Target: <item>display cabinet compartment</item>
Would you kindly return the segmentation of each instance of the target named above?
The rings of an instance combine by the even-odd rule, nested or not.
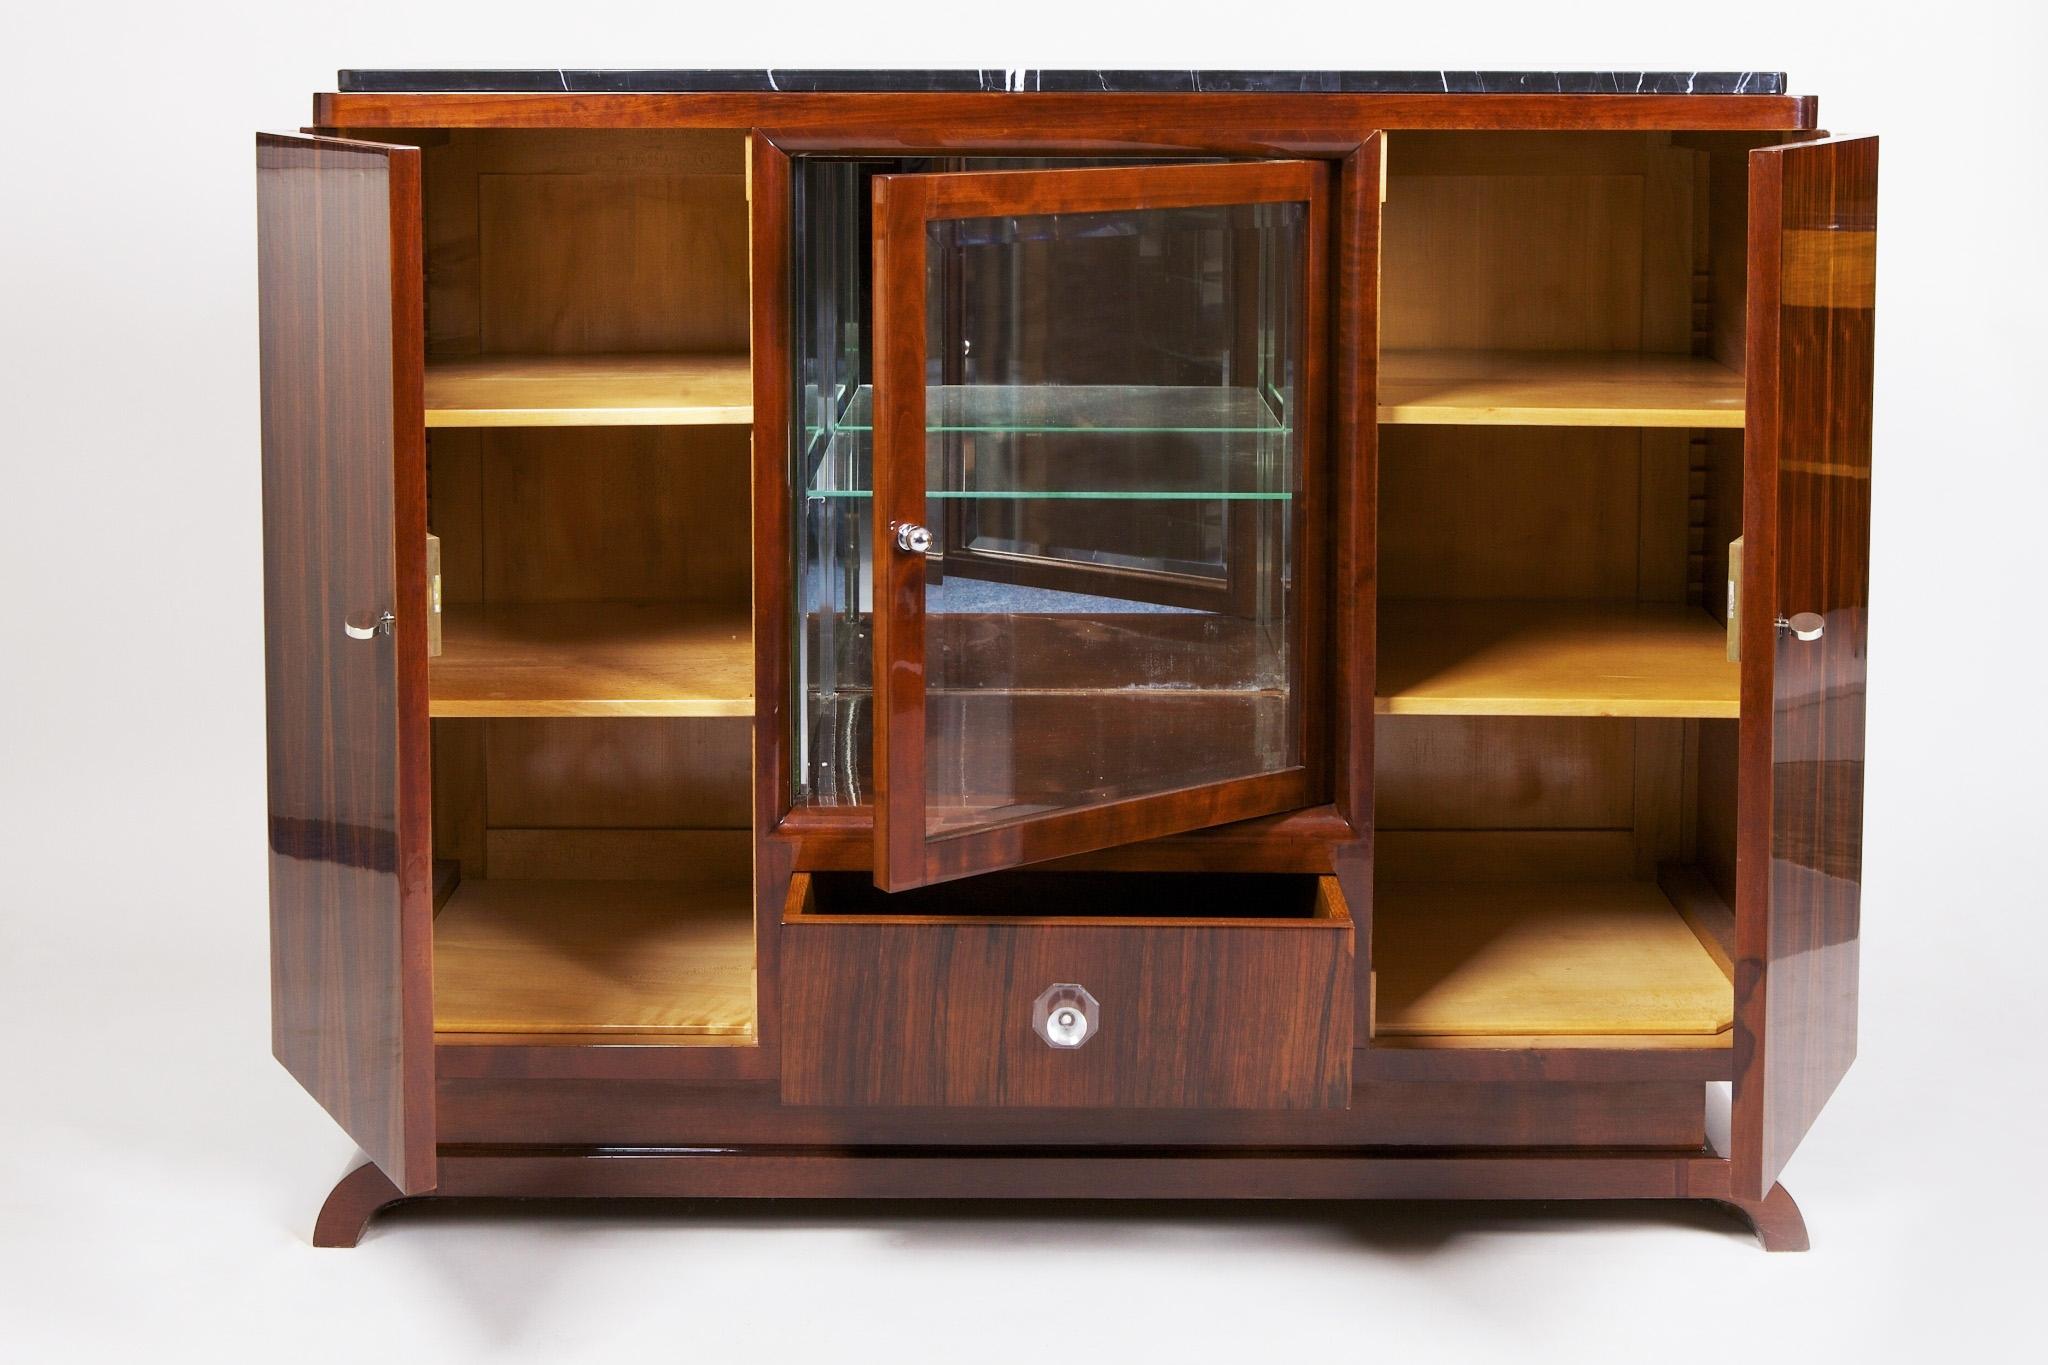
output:
[[[1353,1031],[1353,927],[1336,878],[1288,875],[1021,873],[992,875],[885,897],[865,874],[798,874],[791,879],[782,927],[783,1100],[794,1105],[1279,1109],[1343,1108],[1348,1102]]]

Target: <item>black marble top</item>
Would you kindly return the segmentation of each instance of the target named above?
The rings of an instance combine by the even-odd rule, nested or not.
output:
[[[402,70],[358,69],[338,72],[339,91],[390,93],[488,92],[658,93],[671,92],[1168,92],[1551,94],[1785,94],[1787,86],[1783,72],[1605,72],[1353,71],[1331,72],[1250,71],[1117,71],[1009,69],[905,70],[728,70],[646,69]]]

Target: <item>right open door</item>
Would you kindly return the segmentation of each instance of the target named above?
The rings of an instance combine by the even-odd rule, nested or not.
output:
[[[1772,1185],[1855,1056],[1862,843],[1878,140],[1817,140],[1755,150],[1749,159],[1749,264],[1740,764],[1742,811],[1738,836],[1733,1180],[1738,1197],[1760,1198]]]

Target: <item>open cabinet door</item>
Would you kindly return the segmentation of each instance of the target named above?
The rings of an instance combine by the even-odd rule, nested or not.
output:
[[[426,676],[425,491],[420,163],[417,149],[267,133],[257,139],[270,876],[274,1053],[403,1193],[420,1193],[436,1185],[431,1000],[431,864]]]
[[[1748,394],[1740,764],[1741,797],[1736,945],[1737,1047],[1732,1154],[1736,1195],[1760,1199],[1773,1183],[1855,1057],[1862,841],[1878,141],[1867,139],[1806,142],[1756,150],[1750,160]]]
[[[1328,168],[1317,162],[1280,161],[891,175],[874,180],[874,353],[872,411],[850,419],[873,433],[875,882],[892,891],[1295,808],[1323,799],[1320,665],[1323,661]],[[946,554],[961,538],[928,529],[968,523],[979,554]],[[1187,583],[1207,572],[1220,586],[1204,600]]]

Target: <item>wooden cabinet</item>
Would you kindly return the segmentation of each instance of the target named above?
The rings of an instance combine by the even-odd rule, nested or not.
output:
[[[1300,94],[1218,72],[1201,89],[955,91],[956,75],[637,73],[633,93],[528,93],[516,73],[348,73],[307,134],[258,139],[275,1052],[371,1158],[331,1197],[315,1239],[348,1244],[392,1200],[484,1194],[1704,1198],[1737,1208],[1777,1247],[1805,1235],[1777,1177],[1855,1052],[1876,173],[1876,143],[1817,133],[1813,101],[1696,72],[1685,94],[1419,92],[1390,75],[1331,73]],[[1714,1082],[1734,1082],[1729,1140],[1706,1137]]]

